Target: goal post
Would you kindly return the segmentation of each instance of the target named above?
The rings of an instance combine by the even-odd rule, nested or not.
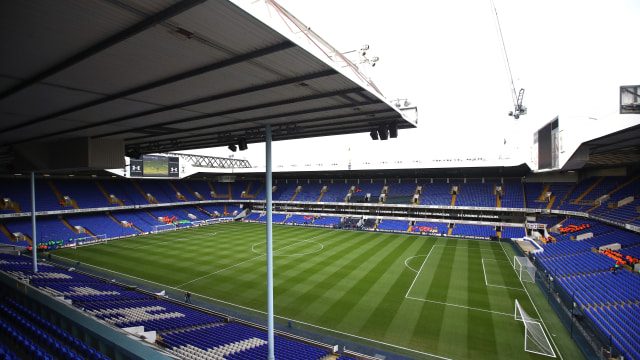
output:
[[[102,243],[107,243],[107,235],[105,234],[101,234],[99,235],[90,236],[79,238],[77,238],[73,239],[73,245],[72,245],[74,249],[78,247],[79,246],[84,246]]]
[[[556,357],[555,353],[539,321],[529,316],[524,310],[516,298],[515,303],[514,319],[523,322],[525,327],[525,331],[524,350],[528,352],[534,353],[550,357]]]
[[[536,269],[535,267],[527,257],[522,257],[514,256],[513,267],[517,273],[520,280],[524,282],[531,282],[535,283],[535,279]]]
[[[173,224],[162,224],[160,225],[154,225],[152,229],[152,233],[155,234],[161,232],[171,231],[175,231],[176,230],[176,226]]]

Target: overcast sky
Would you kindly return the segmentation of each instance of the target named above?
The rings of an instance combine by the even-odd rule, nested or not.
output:
[[[513,108],[509,77],[503,60],[493,7],[490,0],[435,1],[431,0],[277,0],[277,2],[340,51],[356,50],[366,43],[370,46],[367,56],[379,56],[376,67],[364,69],[387,99],[406,98],[419,108],[419,130],[400,130],[398,138],[374,142],[365,134],[274,143],[274,158],[314,162],[349,158],[354,161],[457,157],[497,157],[506,155],[527,160],[534,131],[558,115],[567,130],[563,136],[585,136],[580,129],[591,129],[590,133],[604,134],[627,125],[630,121],[618,115],[619,85],[640,85],[640,49],[637,32],[640,21],[640,0],[494,0],[516,88],[525,88],[524,103],[529,113],[516,120],[506,114]],[[247,158],[254,165],[264,165],[264,146],[257,144],[234,156]],[[196,153],[228,157],[230,150],[219,148]],[[574,117],[584,117],[580,126],[568,126]],[[237,0],[247,2],[264,8],[263,1]]]

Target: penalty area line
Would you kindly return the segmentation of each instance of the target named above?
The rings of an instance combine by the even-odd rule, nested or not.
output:
[[[456,307],[485,312],[501,315],[512,317],[514,316],[513,314],[494,311],[485,309],[477,308],[461,305],[442,302],[437,301],[433,300],[423,299],[406,296],[407,299],[409,299],[426,302],[434,303],[443,305]]]

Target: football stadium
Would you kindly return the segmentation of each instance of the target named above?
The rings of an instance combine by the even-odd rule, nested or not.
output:
[[[0,5],[0,40],[5,54],[0,73],[0,357],[4,359],[209,359],[371,360],[446,359],[640,359],[640,85],[619,84],[608,97],[617,101],[606,130],[584,129],[596,119],[556,115],[544,119],[534,131],[515,134],[526,158],[513,154],[457,156],[444,147],[436,154],[427,154],[420,142],[411,145],[414,153],[386,150],[390,162],[367,150],[361,159],[354,156],[355,142],[336,161],[329,152],[341,136],[357,136],[370,144],[388,144],[418,130],[418,106],[407,99],[388,99],[367,74],[379,59],[368,54],[369,46],[341,53],[277,1],[216,0],[18,1]],[[271,143],[320,140],[327,153],[298,146],[276,154]],[[513,109],[507,117],[511,122],[527,115],[523,91],[511,86]],[[316,151],[321,161],[297,156]],[[256,148],[261,157],[243,156]]]

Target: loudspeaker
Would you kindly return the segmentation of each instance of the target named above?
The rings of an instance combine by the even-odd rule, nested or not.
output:
[[[378,134],[376,130],[372,130],[370,133],[370,138],[371,136],[372,140],[377,140],[379,139]]]
[[[378,129],[378,133],[380,140],[387,140],[389,135],[389,132],[387,127],[385,126],[387,125],[380,125]]]
[[[244,138],[240,138],[238,141],[238,147],[240,151],[242,151],[247,150],[248,146],[247,145],[247,140]]]
[[[393,123],[389,125],[389,134],[390,138],[397,138],[398,133],[397,124],[395,123]]]

